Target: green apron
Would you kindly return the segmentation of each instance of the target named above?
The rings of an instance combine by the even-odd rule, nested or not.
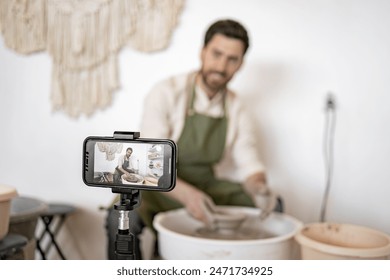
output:
[[[224,96],[224,117],[214,118],[194,112],[195,88],[193,84],[189,106],[182,133],[177,143],[178,149],[178,157],[177,174],[179,178],[193,185],[208,194],[217,205],[230,205],[253,206],[252,200],[244,193],[240,184],[215,178],[213,166],[220,161],[224,151],[227,131],[227,121]],[[141,205],[138,209],[144,223],[148,226],[152,228],[152,221],[155,214],[162,211],[166,211],[183,207],[180,203],[156,191],[143,191]]]

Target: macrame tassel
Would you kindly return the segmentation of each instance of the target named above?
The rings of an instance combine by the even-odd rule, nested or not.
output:
[[[125,18],[134,17],[135,10],[134,1],[126,0],[86,0],[82,1],[70,0],[49,0],[48,11],[48,20],[49,24],[48,33],[48,51],[52,55],[56,74],[53,78],[52,85],[52,99],[54,110],[63,109],[72,117],[77,117],[81,114],[91,115],[97,109],[105,108],[111,103],[112,93],[119,87],[118,76],[117,53],[134,31],[135,26],[133,21]]]
[[[138,50],[144,52],[151,52],[160,50],[167,47],[172,34],[172,30],[176,27],[178,16],[182,9],[184,4],[184,0],[136,0],[138,13],[136,19],[136,33],[130,38],[129,45]]]
[[[81,114],[91,115],[97,108],[103,109],[111,104],[112,96],[113,91],[119,87],[118,82],[117,57],[114,55],[104,62],[95,67],[82,71],[73,71],[56,64],[54,63],[52,81],[52,93],[51,97],[53,109],[56,110],[63,110],[69,115],[76,118]]]
[[[9,48],[21,54],[28,54],[44,50],[46,46],[46,0],[0,0],[0,19],[1,33],[3,34],[5,45]]]
[[[56,63],[63,64],[65,67],[75,69],[94,67],[107,59],[113,52],[117,52],[127,41],[135,29],[134,20],[126,20],[126,18],[134,18],[135,8],[135,2],[130,0],[85,0],[81,1],[73,0],[48,0],[48,50]]]
[[[62,108],[64,106],[65,102],[63,94],[62,94],[64,91],[63,87],[59,78],[59,74],[60,70],[58,68],[60,67],[57,65],[52,69],[51,90],[51,101],[53,110],[58,110]]]

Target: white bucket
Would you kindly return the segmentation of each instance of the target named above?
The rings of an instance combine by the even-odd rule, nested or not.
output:
[[[299,231],[295,238],[301,246],[301,255],[302,259],[329,260],[335,260],[348,259],[352,260],[361,259],[388,259],[390,255],[390,236],[382,232],[365,227],[348,224],[326,223],[313,223],[305,226]]]
[[[246,240],[229,240],[213,239],[196,236],[194,233],[199,229],[204,227],[204,224],[196,220],[189,215],[185,209],[179,209],[166,212],[160,213],[155,217],[153,224],[158,233],[159,254],[165,260],[214,259],[220,260],[225,259],[245,259],[282,260],[294,258],[294,236],[303,225],[300,221],[290,216],[280,213],[272,213],[264,222],[252,223],[254,226],[258,226],[260,231],[265,231],[272,234],[274,237],[260,239]],[[222,209],[233,211],[242,212],[248,215],[250,219],[257,220],[260,213],[259,209],[245,207],[219,206]]]
[[[17,192],[15,188],[8,186],[0,185],[0,240],[2,240],[7,234],[9,229],[10,211],[10,205],[11,199],[16,196],[17,196]]]

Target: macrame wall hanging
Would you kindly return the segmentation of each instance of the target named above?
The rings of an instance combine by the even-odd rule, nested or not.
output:
[[[178,17],[184,4],[184,0],[5,0],[0,0],[0,26],[6,46],[21,54],[29,54],[39,51],[48,51],[53,61],[51,96],[53,110],[62,110],[72,117],[77,117],[82,114],[90,115],[98,109],[104,108],[111,104],[113,92],[120,87],[118,72],[117,56],[120,49],[127,45],[143,52],[149,52],[161,50],[167,47],[173,30],[177,24]]]
[[[28,54],[39,51],[45,50],[46,46],[46,0],[0,0],[0,28],[4,38],[4,42],[7,47],[12,49],[21,54]]]
[[[129,42],[129,46],[143,52],[151,52],[161,50],[167,47],[172,32],[177,23],[177,19],[183,5],[183,0],[157,1],[159,0],[138,0],[138,10],[135,32],[130,38]]]
[[[100,152],[105,153],[106,157],[106,160],[111,161],[113,161],[115,158],[115,154],[118,153],[118,154],[122,152],[123,144],[124,143],[105,142],[99,142],[98,141],[97,146]]]

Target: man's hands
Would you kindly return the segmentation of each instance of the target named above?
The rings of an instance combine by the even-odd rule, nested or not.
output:
[[[215,205],[211,197],[207,195],[207,194],[188,183],[184,181],[177,177],[176,187],[170,192],[165,193],[166,195],[171,197],[180,202],[186,209],[190,215],[196,219],[205,223],[206,225],[211,226],[213,223],[213,219],[210,213],[209,209]]]
[[[247,194],[251,196],[259,194],[266,195],[269,191],[269,190],[266,184],[266,178],[264,173],[259,172],[252,175],[247,178],[243,185],[244,189],[247,193]]]
[[[257,208],[261,209],[261,213],[260,215],[263,220],[272,212],[276,205],[277,201],[277,197],[275,193],[271,192],[271,190],[267,187],[266,182],[265,173],[256,173],[251,176],[245,181],[244,185],[244,189],[252,199],[254,203]]]
[[[212,198],[205,193],[195,188],[191,191],[191,194],[185,204],[186,209],[190,215],[196,219],[201,221],[203,222],[208,226],[212,226],[213,222],[213,218],[210,211],[215,206],[213,201]]]
[[[166,193],[166,195],[180,202],[186,209],[191,216],[200,221],[204,222],[207,226],[212,226],[213,222],[213,218],[209,211],[215,206],[211,197],[202,191],[188,183],[178,178],[176,183],[176,187],[170,192]],[[277,199],[276,195],[270,191],[266,184],[265,176],[264,173],[256,173],[248,178],[243,185],[244,189],[252,199],[256,207],[261,208],[261,216],[264,218],[272,212],[276,205]]]

